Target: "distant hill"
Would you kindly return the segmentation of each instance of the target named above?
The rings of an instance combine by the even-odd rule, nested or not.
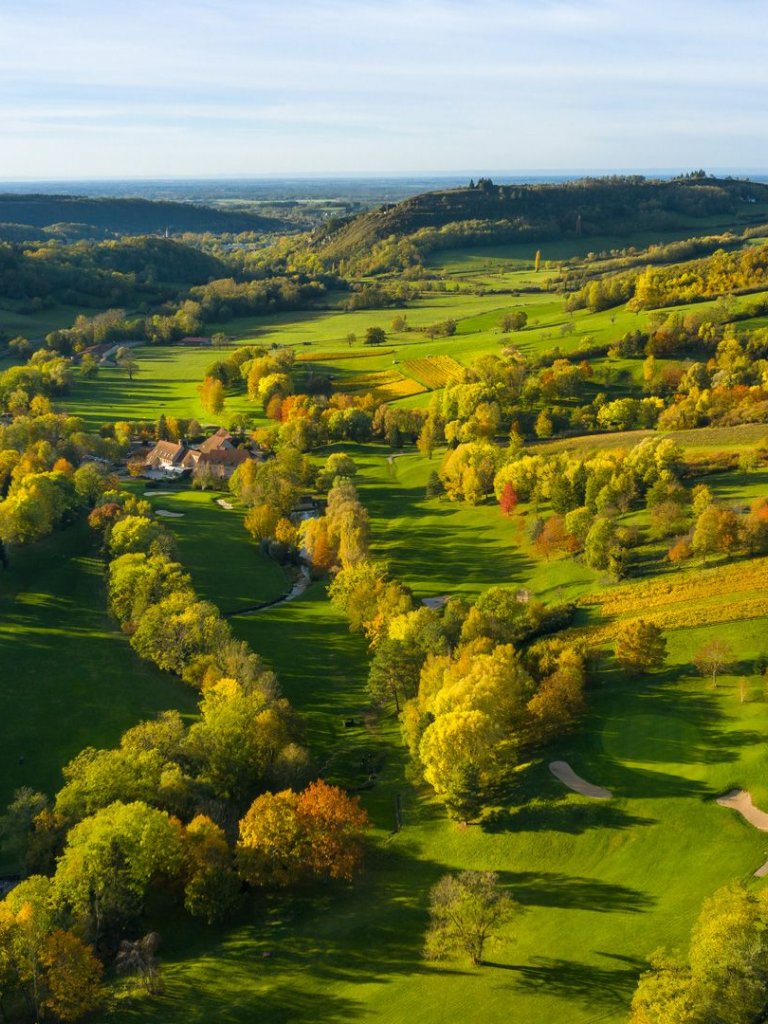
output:
[[[442,248],[521,240],[542,241],[575,236],[622,235],[641,230],[671,230],[718,217],[747,224],[768,218],[768,185],[734,179],[714,179],[702,174],[673,180],[654,180],[637,177],[594,178],[556,184],[496,185],[484,178],[475,186],[426,193],[364,213],[346,221],[327,224],[315,234],[315,245],[327,259],[355,259],[385,240],[410,238],[421,252]]]
[[[197,232],[236,233],[248,231],[261,232],[277,232],[294,228],[285,221],[248,212],[222,211],[198,204],[130,198],[94,198],[66,195],[0,193],[0,225],[27,226],[38,229],[56,225],[76,225],[82,238],[86,227],[94,228],[94,236],[101,237],[107,232],[117,235],[133,234],[140,235],[164,232]]]
[[[218,258],[171,239],[145,236],[98,242],[87,241],[71,245],[23,247],[0,243],[0,306],[7,300],[25,303],[35,300],[49,305],[56,302],[72,305],[139,305],[144,302],[162,302],[176,297],[190,286],[204,284],[211,280],[229,276],[233,269]]]

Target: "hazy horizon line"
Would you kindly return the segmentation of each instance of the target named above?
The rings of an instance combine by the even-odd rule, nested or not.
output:
[[[683,169],[679,167],[573,167],[569,168],[537,168],[512,170],[496,169],[468,169],[429,171],[381,171],[317,172],[283,171],[250,173],[246,172],[196,175],[191,174],[147,175],[115,175],[79,176],[71,175],[35,177],[29,176],[0,177],[0,184],[14,184],[57,182],[126,182],[193,181],[305,180],[368,180],[397,179],[408,180],[424,178],[447,179],[462,177],[475,178],[489,176],[520,178],[531,176],[573,177],[578,176],[644,175],[676,176],[691,173],[701,168]],[[768,174],[768,168],[714,167],[706,170],[707,176],[748,176],[754,174]]]

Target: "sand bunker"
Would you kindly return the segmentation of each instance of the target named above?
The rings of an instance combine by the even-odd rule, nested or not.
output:
[[[172,518],[180,518],[184,516],[184,513],[176,512],[168,510],[161,509],[156,511],[156,515],[161,517]]]
[[[768,832],[768,813],[762,811],[754,806],[750,795],[746,790],[734,789],[716,799],[718,805],[736,810],[751,824],[759,830]]]
[[[145,497],[151,497],[166,496],[176,494],[177,492],[169,490],[153,490],[149,489],[145,491]]]
[[[434,597],[423,598],[421,602],[424,606],[432,610],[439,610],[445,606],[450,599],[448,595],[442,595]]]
[[[718,805],[736,810],[747,822],[760,831],[768,832],[768,813],[762,811],[754,806],[750,794],[746,791],[739,789],[734,789],[724,794],[716,800]],[[754,876],[762,878],[768,875],[768,861],[754,872]]]
[[[226,510],[233,510],[233,504],[225,499],[221,498],[216,499],[216,504],[222,508]]]
[[[610,790],[589,783],[576,774],[567,762],[561,761],[554,761],[549,764],[549,768],[553,775],[566,786],[579,794],[596,799],[611,799],[613,794]]]

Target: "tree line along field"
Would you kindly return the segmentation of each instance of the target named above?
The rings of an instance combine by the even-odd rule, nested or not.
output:
[[[335,386],[343,390],[369,390],[371,374],[388,374],[381,379],[382,399],[420,408],[428,404],[431,391],[445,384],[450,360],[465,365],[483,354],[499,354],[506,345],[516,346],[525,356],[559,348],[564,354],[578,349],[586,337],[594,345],[606,344],[629,331],[645,328],[648,312],[632,313],[621,307],[594,313],[584,308],[566,316],[560,297],[543,292],[508,295],[437,294],[400,308],[346,312],[281,313],[220,323],[212,326],[238,339],[228,345],[245,344],[293,346],[303,368],[331,375]],[[143,346],[134,350],[139,370],[130,382],[124,369],[103,367],[95,380],[77,380],[64,405],[69,413],[83,417],[89,428],[114,419],[154,420],[159,414],[208,421],[197,390],[207,368],[214,360],[226,357],[228,349],[196,349]],[[259,405],[249,402],[241,389],[227,395],[225,417],[245,413],[256,426],[265,423]],[[640,375],[640,362],[626,359],[600,360],[593,361],[597,370],[608,365],[612,374]],[[521,309],[528,314],[528,324],[522,331],[503,334],[499,325],[505,313]],[[456,319],[456,333],[452,337],[429,339],[420,329],[450,319]],[[383,327],[387,336],[382,351],[364,345],[365,331],[372,326]],[[714,301],[664,308],[658,312],[705,312]],[[400,316],[406,319],[406,330],[392,330],[392,322]],[[735,298],[736,308],[767,293]],[[766,318],[756,317],[742,323],[747,326],[762,327]],[[351,347],[345,339],[353,333],[356,339]],[[659,358],[660,369],[668,361]],[[614,390],[609,382],[604,390]]]
[[[221,607],[237,637],[246,640],[278,674],[284,694],[304,719],[308,743],[327,780],[359,794],[374,824],[364,871],[353,884],[257,894],[231,924],[206,926],[165,907],[150,908],[162,934],[163,993],[151,999],[116,999],[103,1018],[116,1024],[220,1021],[277,1024],[351,1021],[432,1024],[452,1020],[589,1023],[625,1021],[638,976],[657,947],[684,946],[704,897],[734,879],[760,889],[752,874],[768,857],[768,839],[714,799],[731,788],[748,789],[757,807],[768,807],[768,693],[755,665],[765,653],[764,563],[715,559],[671,568],[662,543],[646,545],[647,574],[617,585],[582,561],[561,553],[544,559],[526,530],[527,501],[506,517],[493,499],[474,505],[425,494],[445,451],[439,445],[429,459],[408,446],[398,453],[380,443],[338,443],[310,453],[319,466],[332,451],[348,453],[357,465],[356,485],[371,522],[371,550],[419,600],[443,596],[474,598],[493,584],[525,588],[545,603],[577,602],[574,630],[606,643],[616,622],[639,611],[662,614],[670,653],[664,669],[642,679],[625,674],[605,657],[578,729],[539,751],[519,770],[517,787],[480,826],[451,822],[427,785],[410,781],[398,723],[390,712],[371,713],[366,643],[328,601],[325,580],[316,581],[294,602],[248,611],[285,593],[289,578],[246,534],[241,505],[227,511],[216,504],[217,492],[130,483],[130,490],[178,517],[167,520],[197,593]],[[220,350],[141,347],[134,381],[121,369],[102,368],[94,380],[77,379],[61,407],[84,418],[91,429],[115,419],[156,420],[159,414],[209,421],[196,392],[209,364],[244,342],[295,346],[299,365],[332,373],[337,390],[375,390],[399,405],[425,406],[459,366],[509,343],[530,354],[555,347],[574,351],[586,335],[599,345],[645,323],[649,314],[618,309],[564,315],[562,299],[547,292],[493,293],[494,286],[526,288],[537,281],[527,254],[508,248],[446,253],[430,262],[461,282],[482,284],[487,294],[435,293],[400,309],[276,314],[217,324],[237,341]],[[11,572],[0,575],[0,658],[16,670],[0,680],[8,733],[6,798],[21,784],[55,792],[61,766],[84,746],[114,746],[124,728],[171,706],[193,720],[196,701],[181,681],[139,660],[104,610],[104,564],[81,523],[15,553]],[[481,968],[422,960],[428,890],[446,871],[495,870],[524,909]],[[670,432],[691,458],[752,448],[768,434],[763,423]],[[730,469],[705,478],[718,499],[741,506],[766,495],[766,469]],[[696,670],[692,658],[705,639],[725,631],[739,658],[711,689]],[[612,450],[655,432],[633,431],[529,443],[530,452]],[[565,789],[548,770],[550,760],[567,760],[584,778],[611,789],[615,799],[596,802]],[[221,420],[245,412],[255,427],[268,423],[260,406],[241,391],[229,393]],[[501,341],[500,318],[517,308],[528,312],[528,326]],[[455,317],[456,335],[430,339],[417,329]],[[368,326],[384,326],[388,336],[380,351],[361,344]],[[629,525],[649,524],[642,508],[621,517]],[[398,400],[397,385],[410,379],[421,390]],[[638,361],[614,360],[611,368],[638,374]],[[410,330],[391,329],[396,316],[405,316]],[[394,833],[395,808],[401,808],[403,828]],[[595,372],[604,373],[610,361],[595,359]],[[561,258],[575,250],[558,243]]]

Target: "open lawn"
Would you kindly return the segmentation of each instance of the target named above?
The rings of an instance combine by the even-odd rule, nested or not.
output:
[[[11,552],[11,568],[0,572],[0,699],[3,711],[3,740],[0,757],[0,800],[4,806],[18,786],[27,785],[51,794],[61,785],[61,767],[87,745],[108,746],[118,743],[121,733],[140,719],[172,706],[191,714],[196,703],[193,693],[177,679],[137,659],[106,613],[101,560],[96,556],[89,528],[83,522],[30,547]]]
[[[226,357],[227,349],[172,347],[156,347],[146,345],[133,350],[139,365],[138,372],[130,382],[126,372],[119,368],[102,367],[96,379],[86,380],[77,375],[72,391],[59,405],[68,412],[84,418],[89,428],[93,429],[104,423],[119,420],[156,420],[162,412],[167,416],[196,419],[204,425],[211,420],[200,405],[197,387],[204,378],[206,369],[212,362]],[[227,416],[240,412],[260,413],[260,407],[249,402],[243,394],[230,396],[221,420],[226,422]]]
[[[0,308],[0,335],[5,334],[9,337],[22,336],[31,339],[40,339],[52,331],[71,326],[78,314],[91,315],[101,311],[94,308],[65,306],[56,306],[52,308],[29,313],[23,313],[14,308],[7,308],[14,303],[6,301],[8,305]]]
[[[153,509],[176,513],[179,518],[161,517],[163,524],[172,531],[178,542],[179,559],[191,574],[195,588],[204,599],[212,601],[226,614],[280,597],[291,588],[288,577],[277,563],[263,554],[244,529],[242,508],[223,509],[216,502],[217,497],[233,503],[232,497],[228,492],[202,491],[165,486],[161,483],[155,490],[166,493],[155,494],[152,488],[147,489],[143,495],[151,501]]]

